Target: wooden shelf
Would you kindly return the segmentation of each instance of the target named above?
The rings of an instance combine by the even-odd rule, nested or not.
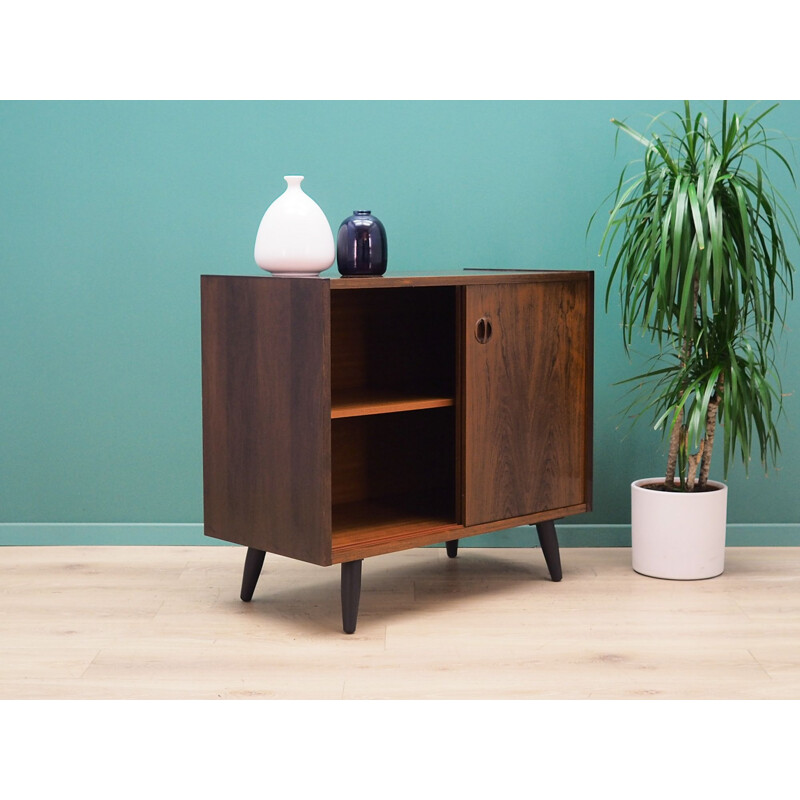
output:
[[[391,498],[383,500],[369,500],[333,505],[332,552],[334,563],[362,556],[356,554],[392,552],[411,546],[417,546],[442,541],[447,531],[459,531],[463,527],[445,514],[420,507],[419,502],[404,503],[402,498]]]
[[[404,394],[396,392],[371,390],[353,390],[346,392],[339,392],[332,400],[331,419],[391,413],[454,406],[454,401],[453,397],[430,396],[415,394]]]

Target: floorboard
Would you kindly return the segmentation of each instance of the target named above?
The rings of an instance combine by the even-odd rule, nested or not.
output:
[[[268,554],[251,604],[238,599],[245,549],[236,547],[67,547],[0,547],[0,699],[800,699],[800,548],[728,548],[724,575],[708,581],[678,582],[647,578],[632,572],[628,548],[562,548],[563,582],[551,583],[540,550],[461,548],[457,559],[448,559],[443,548],[424,548],[365,560],[357,631],[348,637],[341,632],[338,567],[321,568]]]

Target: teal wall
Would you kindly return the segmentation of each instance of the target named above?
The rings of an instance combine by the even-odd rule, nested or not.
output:
[[[201,543],[202,503],[199,278],[202,273],[261,274],[253,261],[254,236],[265,207],[284,190],[284,174],[305,174],[304,188],[324,210],[333,228],[356,208],[369,207],[387,225],[390,272],[475,266],[597,269],[594,511],[564,525],[563,544],[623,545],[629,543],[629,482],[663,472],[661,436],[642,426],[628,433],[618,414],[624,390],[611,384],[632,374],[620,343],[617,314],[605,314],[601,300],[606,271],[597,254],[599,228],[584,238],[588,219],[614,186],[623,164],[639,152],[626,140],[615,155],[612,115],[645,125],[647,116],[681,104],[655,101],[405,102],[10,102],[0,103],[0,543]],[[797,421],[800,346],[796,306],[790,312],[784,371],[787,417],[782,424],[782,470],[765,478],[756,465],[747,479],[738,465],[729,476],[732,544],[800,544],[800,455]],[[800,136],[800,102],[788,101],[770,117],[773,127]],[[479,538],[483,546],[530,543],[527,528]],[[779,181],[797,214],[799,194],[781,174]]]

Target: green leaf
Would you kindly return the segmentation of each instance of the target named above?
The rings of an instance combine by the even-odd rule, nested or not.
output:
[[[704,436],[707,407],[715,396],[719,401],[717,420],[724,432],[722,449],[725,473],[737,454],[747,467],[756,446],[764,463],[776,459],[779,449],[776,420],[783,410],[779,379],[772,354],[794,289],[792,254],[800,242],[793,206],[779,191],[767,171],[767,165],[786,171],[794,184],[792,165],[779,147],[781,139],[762,124],[775,105],[757,113],[730,114],[727,101],[722,103],[721,130],[712,131],[706,115],[694,112],[686,100],[681,111],[656,116],[647,137],[615,119],[615,142],[623,133],[645,147],[638,174],[630,178],[627,164],[618,180],[600,248],[611,268],[606,293],[606,310],[610,308],[611,284],[617,289],[622,317],[623,344],[630,353],[635,331],[650,338],[657,350],[646,369],[628,382],[630,401],[627,412],[651,415],[655,427],[666,434],[684,410],[686,432],[693,446]],[[678,454],[682,471],[687,467],[688,457],[685,447]]]
[[[697,238],[699,250],[703,250],[705,246],[704,227],[702,216],[697,196],[697,191],[693,183],[688,183],[688,196],[694,227],[695,234]]]

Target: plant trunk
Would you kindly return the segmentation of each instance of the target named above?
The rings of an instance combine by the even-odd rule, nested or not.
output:
[[[678,417],[674,424],[671,432],[669,449],[667,467],[665,478],[665,486],[670,489],[673,489],[677,465],[679,450],[682,436],[684,412],[681,408]]]
[[[686,491],[690,492],[694,491],[698,469],[702,470],[702,465],[706,442],[704,438],[700,443],[698,451],[694,454],[688,453],[688,443],[685,437],[686,432],[683,430],[683,442],[686,449],[687,466],[686,485]],[[688,332],[684,331],[682,365],[685,369],[691,356],[694,331],[693,324]],[[693,277],[693,301],[692,324],[696,316],[699,298],[699,276],[696,271]],[[683,419],[683,408],[681,414],[681,422]]]
[[[689,462],[687,477],[687,491],[694,491],[698,467],[701,466],[700,465],[705,449],[705,440],[701,440],[698,453],[688,455],[688,464]]]
[[[714,395],[709,403],[706,420],[705,447],[703,453],[703,459],[702,466],[698,483],[698,487],[702,488],[706,486],[708,480],[714,441],[718,411],[724,384],[724,378],[720,377]]]
[[[684,410],[682,407],[671,431],[665,482],[666,489],[673,489],[679,454],[685,432],[683,423],[684,419]],[[692,347],[692,340],[690,336],[685,336],[681,348],[681,366],[685,369],[691,355]],[[696,275],[694,281],[694,306],[697,307],[697,292],[698,280]]]

